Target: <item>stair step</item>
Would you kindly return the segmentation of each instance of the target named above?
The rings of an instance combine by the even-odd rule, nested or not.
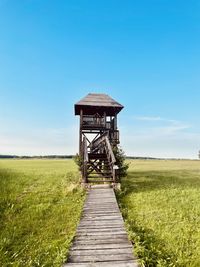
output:
[[[88,176],[88,179],[92,180],[90,179],[97,180],[104,180],[102,179],[107,180],[112,179],[112,177],[111,176],[107,177],[100,177],[98,176],[94,177]]]
[[[102,160],[102,165],[103,163],[105,167],[105,165],[110,165],[110,163],[106,160]],[[87,163],[89,165],[91,165],[91,163],[97,163],[97,162],[95,159],[94,161],[90,159]],[[98,161],[98,163],[99,163],[99,162]]]
[[[93,172],[88,175],[93,175],[97,174],[104,175],[109,176],[107,175],[112,175],[112,172]]]
[[[92,175],[88,176],[88,178],[94,178],[92,179],[97,178],[102,178],[100,179],[105,178],[110,178],[112,176],[110,175],[104,176],[98,177],[100,176],[90,176]]]
[[[88,155],[89,159],[107,159],[106,154],[102,153],[89,153]]]
[[[87,181],[90,183],[102,183],[109,182],[113,182],[113,179],[109,179],[109,180],[104,181],[106,180],[91,180],[93,181],[89,180]]]
[[[94,179],[99,178],[103,179],[102,178],[108,179],[112,177],[111,175],[105,176],[101,176],[95,175],[97,176],[88,176],[88,178]]]
[[[87,172],[87,176],[111,176],[112,174],[113,173],[108,173],[94,172],[90,173],[92,172],[88,173]]]

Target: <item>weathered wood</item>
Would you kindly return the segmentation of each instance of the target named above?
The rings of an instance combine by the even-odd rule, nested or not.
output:
[[[130,248],[103,248],[99,249],[96,249],[95,251],[95,255],[115,255],[126,254],[130,254],[132,257],[132,249]],[[84,249],[80,250],[72,250],[70,254],[72,256],[82,256],[93,255],[94,253],[94,249]]]
[[[127,248],[131,248],[132,251],[132,247],[131,244],[128,244],[127,246],[127,242],[124,243],[113,243],[115,244],[111,243],[105,244],[104,243],[100,244],[89,244],[81,243],[83,244],[77,243],[72,249],[71,247],[71,251],[80,250],[89,250],[106,249],[112,249],[117,248],[115,249]]]
[[[97,240],[87,239],[87,240],[83,238],[78,238],[74,241],[72,249],[73,248],[75,247],[73,246],[80,245],[93,245],[91,244],[95,245],[106,244],[104,245],[109,244],[126,244],[126,245],[130,243],[127,238],[122,239],[122,238],[118,237],[120,238],[110,239],[95,239]]]
[[[121,261],[103,262],[86,263],[69,263],[63,266],[66,267],[139,267],[138,262],[137,264],[137,260],[131,260],[133,261],[128,260],[130,261]]]
[[[97,228],[98,226],[99,230],[102,226],[102,228],[105,227],[117,227],[121,226],[121,223],[117,221],[117,222],[110,221],[104,222],[105,221],[99,222],[93,222],[92,225],[89,221],[85,223],[81,222],[82,223],[78,226],[83,227],[87,227],[89,229],[91,228],[88,226],[91,226],[95,228]]]
[[[123,235],[119,236],[115,236],[113,239],[111,236],[108,238],[107,239],[104,235],[103,237],[97,236],[99,237],[95,236],[81,236],[77,237],[76,241],[81,241],[79,242],[85,241],[86,243],[86,240],[88,244],[107,244],[116,243],[114,244],[120,243],[124,243],[128,242],[128,240],[126,236],[125,235],[121,236]]]
[[[79,155],[83,154],[82,153],[82,123],[83,115],[83,111],[84,110],[80,109],[80,117],[79,132]]]
[[[118,207],[113,189],[108,188],[106,189],[93,189],[89,190],[88,196],[84,206],[83,212],[80,223],[78,227],[74,241],[69,253],[68,262],[63,266],[70,267],[112,267],[134,267],[138,266],[136,258],[132,254],[133,249],[132,245],[128,239],[124,226],[123,219]],[[106,202],[107,198],[109,202]]]
[[[80,232],[88,232],[89,229],[90,233],[95,232],[114,232],[114,233],[118,231],[124,231],[124,228],[119,226],[120,227],[111,227],[113,226],[108,227],[104,226],[105,227],[95,227],[95,228],[91,226],[92,227],[78,227],[77,232],[77,233]]]
[[[96,221],[97,219],[100,220],[114,220],[123,221],[121,217],[117,215],[116,216],[112,215],[108,216],[110,215],[104,216],[105,215],[100,216],[94,215],[96,216],[86,215],[81,219],[84,221],[90,220],[92,223],[92,221]]]
[[[89,225],[98,226],[109,225],[113,226],[111,225],[115,226],[120,225],[121,227],[121,222],[120,222],[117,220],[113,220],[109,221],[111,220],[103,221],[93,221],[92,225],[90,221],[91,220],[86,220],[88,221],[80,221],[82,222],[78,225],[81,226],[85,226]]]
[[[110,209],[103,210],[89,209],[84,209],[83,212],[84,215],[86,212],[85,212],[86,210],[88,215],[89,214],[101,214],[99,215],[104,214],[117,214],[120,212],[116,209],[117,210],[108,210]]]
[[[108,255],[103,255],[105,254],[100,255],[96,255],[96,253],[92,254],[94,255],[80,256],[69,256],[69,261],[72,262],[90,262],[94,262],[117,261],[117,260],[119,261],[123,259],[124,260],[132,260],[133,258],[132,253],[123,254],[113,255],[112,254]]]
[[[75,104],[75,115],[80,115],[79,142],[79,155],[83,161],[81,168],[82,172],[82,181],[83,185],[89,183],[93,184],[98,183],[104,184],[106,182],[111,184],[116,182],[115,175],[115,170],[114,165],[116,161],[113,151],[113,147],[119,144],[119,136],[117,126],[117,115],[124,107],[109,96],[104,94],[88,94],[87,96]],[[95,132],[96,136],[93,136]],[[87,144],[85,147],[85,142]]]
[[[123,108],[123,106],[109,96],[105,94],[98,94],[90,93],[78,102],[75,105],[75,115],[79,115],[80,114],[80,110],[82,109],[85,111],[84,114],[89,115],[93,115],[95,110],[98,110],[98,113],[103,115],[104,117],[104,113],[109,116],[113,116],[117,113],[121,111]]]
[[[101,238],[104,237],[108,239],[119,236],[121,237],[122,236],[126,236],[127,234],[124,230],[122,231],[112,232],[108,231],[104,232],[100,230],[98,231],[93,232],[89,231],[91,232],[85,231],[78,231],[78,233],[77,233],[79,237],[84,236],[86,236],[88,238],[99,238],[99,235]]]

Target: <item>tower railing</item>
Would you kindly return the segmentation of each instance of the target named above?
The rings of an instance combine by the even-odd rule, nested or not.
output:
[[[111,146],[110,142],[107,135],[106,137],[105,135],[105,149],[108,160],[110,164],[111,169],[113,178],[113,181],[115,184],[116,180],[116,171],[115,166],[116,160]]]
[[[99,127],[104,127],[105,129],[106,125],[105,119],[104,117],[100,117],[89,115],[83,115],[83,126],[84,128]]]
[[[103,116],[86,115],[83,115],[82,123],[82,127],[86,129],[89,128],[98,128],[111,129],[113,125],[113,120],[111,121],[107,121],[107,119]]]
[[[89,145],[91,153],[93,153],[98,150],[99,150],[99,146],[100,146],[102,147],[105,136],[108,136],[108,133],[106,132],[102,134],[98,137],[98,138],[91,142],[91,144]]]

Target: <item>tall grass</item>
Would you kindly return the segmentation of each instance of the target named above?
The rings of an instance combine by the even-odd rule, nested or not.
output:
[[[142,264],[146,266],[200,266],[200,162],[196,161],[149,161],[136,160],[131,162],[128,176],[122,182],[122,191],[118,196],[119,201],[122,212],[125,219],[130,238],[135,244],[135,252],[138,256]]]
[[[0,160],[0,266],[61,266],[66,257],[79,220],[80,214],[85,196],[85,192],[78,186],[79,176],[77,169],[72,160]],[[118,195],[119,204],[124,217],[130,238],[135,244],[134,248],[142,264],[146,266],[175,266],[179,267],[192,266],[200,266],[200,161],[170,161],[132,160],[130,164],[128,176],[122,179],[122,191]]]
[[[68,250],[76,229],[79,219],[85,194],[78,185],[79,175],[75,165],[72,160],[1,160],[0,163],[0,266],[61,266],[62,262],[66,259]]]

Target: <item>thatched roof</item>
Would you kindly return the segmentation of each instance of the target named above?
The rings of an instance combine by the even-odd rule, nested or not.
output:
[[[105,111],[107,116],[113,116],[118,113],[123,109],[123,106],[113,99],[108,95],[104,94],[99,94],[89,93],[88,95],[83,98],[78,102],[75,105],[75,115],[80,115],[80,111],[81,109],[83,110],[83,114],[88,115],[92,115],[96,113],[103,114]]]

